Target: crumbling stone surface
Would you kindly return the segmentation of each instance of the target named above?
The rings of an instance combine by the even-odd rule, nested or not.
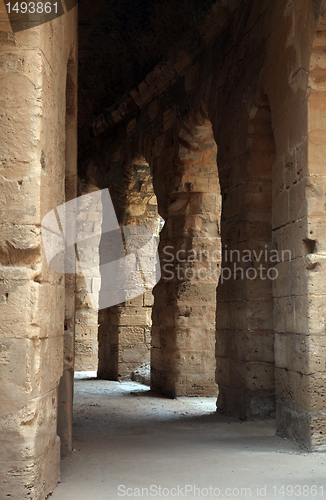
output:
[[[66,92],[67,63],[70,55],[76,59],[76,10],[51,23],[14,34],[11,30],[3,2],[0,6],[1,39],[0,44],[1,99],[0,181],[1,199],[0,287],[1,291],[0,310],[1,319],[0,362],[1,380],[0,427],[2,447],[0,473],[0,497],[42,500],[55,488],[59,477],[60,443],[57,433],[58,387],[64,363],[65,282],[63,276],[50,271],[45,258],[40,229],[41,219],[51,210],[65,201],[65,154],[71,157],[70,148],[66,148]],[[76,163],[70,162],[70,170],[67,175],[70,186],[76,171]]]

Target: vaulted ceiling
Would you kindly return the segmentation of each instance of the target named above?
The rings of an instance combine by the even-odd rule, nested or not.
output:
[[[111,106],[144,79],[147,74],[162,60],[166,60],[179,49],[184,48],[191,53],[191,47],[202,43],[197,28],[198,24],[206,17],[211,8],[217,7],[222,12],[221,27],[225,30],[225,23],[229,15],[241,6],[245,12],[252,0],[92,0],[79,0],[79,82],[78,86],[79,98],[79,164],[84,163],[91,155],[91,140],[89,136],[89,128],[93,118],[100,114],[103,109]]]

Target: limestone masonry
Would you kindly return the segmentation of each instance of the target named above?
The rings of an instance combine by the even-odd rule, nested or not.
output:
[[[0,353],[0,498],[43,500],[53,491],[60,477],[60,456],[72,451],[73,391],[74,371],[97,371],[99,378],[114,380],[133,379],[150,366],[151,388],[172,398],[180,396],[217,396],[217,411],[242,419],[276,418],[278,434],[294,441],[310,451],[326,451],[326,11],[326,0],[259,0],[151,1],[143,9],[127,2],[82,2],[54,20],[13,33],[4,4],[0,1]],[[156,234],[163,276],[154,289],[127,302],[95,312],[77,261],[75,274],[58,274],[49,268],[42,243],[41,220],[50,211],[76,197],[108,187],[120,226],[144,226]],[[92,251],[99,271],[93,282],[94,292],[100,288],[103,239]],[[85,225],[103,224],[85,214]]]

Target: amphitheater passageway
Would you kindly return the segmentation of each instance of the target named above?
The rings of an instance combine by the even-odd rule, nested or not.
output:
[[[289,441],[275,435],[275,422],[271,420],[246,422],[215,413],[216,398],[194,398],[182,397],[172,400],[150,391],[148,387],[135,382],[119,382],[91,379],[75,380],[73,455],[63,458],[61,469],[61,482],[51,496],[51,500],[115,500],[121,498],[196,498],[276,498],[275,493],[282,485],[303,487],[306,483],[318,487],[318,495],[313,498],[322,498],[322,487],[325,477],[325,456],[317,453],[306,454]]]

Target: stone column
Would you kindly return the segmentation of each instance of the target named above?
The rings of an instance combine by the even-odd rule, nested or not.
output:
[[[77,263],[76,290],[76,324],[75,328],[76,332],[75,337],[75,371],[98,371],[98,326],[99,328],[98,310],[94,308],[90,298],[89,291],[86,286],[85,279],[78,262]],[[78,258],[88,259],[91,264],[97,266],[92,268],[92,278],[91,293],[97,294],[101,288],[100,261],[99,248],[96,244],[100,238],[94,238],[94,246],[87,250],[87,255],[84,248],[80,248],[78,254]],[[94,212],[90,213],[85,210],[83,216],[85,225],[83,229],[91,234],[94,229],[99,229],[94,227],[95,223],[101,228],[102,218],[101,213],[98,221],[93,220],[96,218]],[[89,185],[80,195],[90,194],[99,190],[95,185]]]
[[[154,186],[159,202],[159,209],[166,222],[161,234],[159,250],[163,277],[154,290],[155,298],[153,312],[151,374],[153,388],[172,397],[181,396],[216,396],[217,390],[215,382],[215,326],[216,288],[219,276],[220,251],[219,221],[221,206],[216,158],[217,149],[213,136],[211,125],[201,110],[194,118],[189,120],[174,139],[178,149],[173,151],[174,158],[164,146],[164,141],[171,143],[170,130],[156,141]]]
[[[99,350],[99,377],[114,380],[131,378],[138,368],[143,367],[149,373],[152,313],[153,296],[151,290],[128,301],[110,308],[106,311],[100,311]],[[156,197],[154,193],[152,178],[149,165],[143,157],[135,157],[130,165],[125,165],[123,169],[125,190],[115,190],[117,199],[114,200],[119,209],[119,223],[123,226],[140,226],[148,228],[158,237],[160,226],[160,218],[158,214]]]
[[[316,27],[312,3],[299,2],[292,6],[292,15],[288,18],[283,17],[279,30],[288,29],[288,24],[303,27],[297,33],[292,43],[299,47],[296,57],[288,67],[291,74],[282,82],[270,82],[270,94],[275,98],[275,133],[278,149],[278,160],[274,170],[274,194],[273,219],[274,237],[279,251],[291,251],[278,267],[280,278],[274,285],[274,311],[276,335],[275,344],[276,373],[277,429],[279,434],[296,441],[310,450],[326,450],[325,386],[326,378],[325,305],[325,265],[326,243],[325,236],[326,222],[325,199],[326,186],[325,177],[325,160],[326,156],[325,139],[326,122],[325,117],[326,103],[325,94],[326,62],[325,56],[326,40],[326,27],[325,16],[321,16]],[[283,48],[275,62],[275,66],[284,57],[288,49]]]
[[[271,114],[267,96],[257,95],[248,112],[243,104],[231,115],[233,119],[225,121],[221,135],[221,146],[219,150],[219,166],[223,201],[222,224],[222,264],[223,268],[217,294],[217,341],[216,345],[217,363],[217,382],[219,387],[218,410],[244,419],[271,416],[275,414],[273,303],[272,287],[278,271],[270,269],[279,262],[273,252],[272,237],[272,168],[275,161],[275,146],[271,124]],[[274,264],[270,261],[274,258]]]
[[[0,241],[0,314],[1,318],[0,343],[1,388],[0,393],[1,462],[0,467],[0,497],[42,500],[53,490],[59,478],[60,440],[57,435],[57,415],[58,387],[63,365],[65,298],[64,276],[50,271],[46,261],[41,236],[41,220],[46,214],[65,201],[65,84],[69,51],[76,41],[76,9],[50,23],[13,34],[1,2],[0,10],[1,38],[0,47],[1,59],[0,98],[1,115],[0,164],[0,218],[1,222]]]

